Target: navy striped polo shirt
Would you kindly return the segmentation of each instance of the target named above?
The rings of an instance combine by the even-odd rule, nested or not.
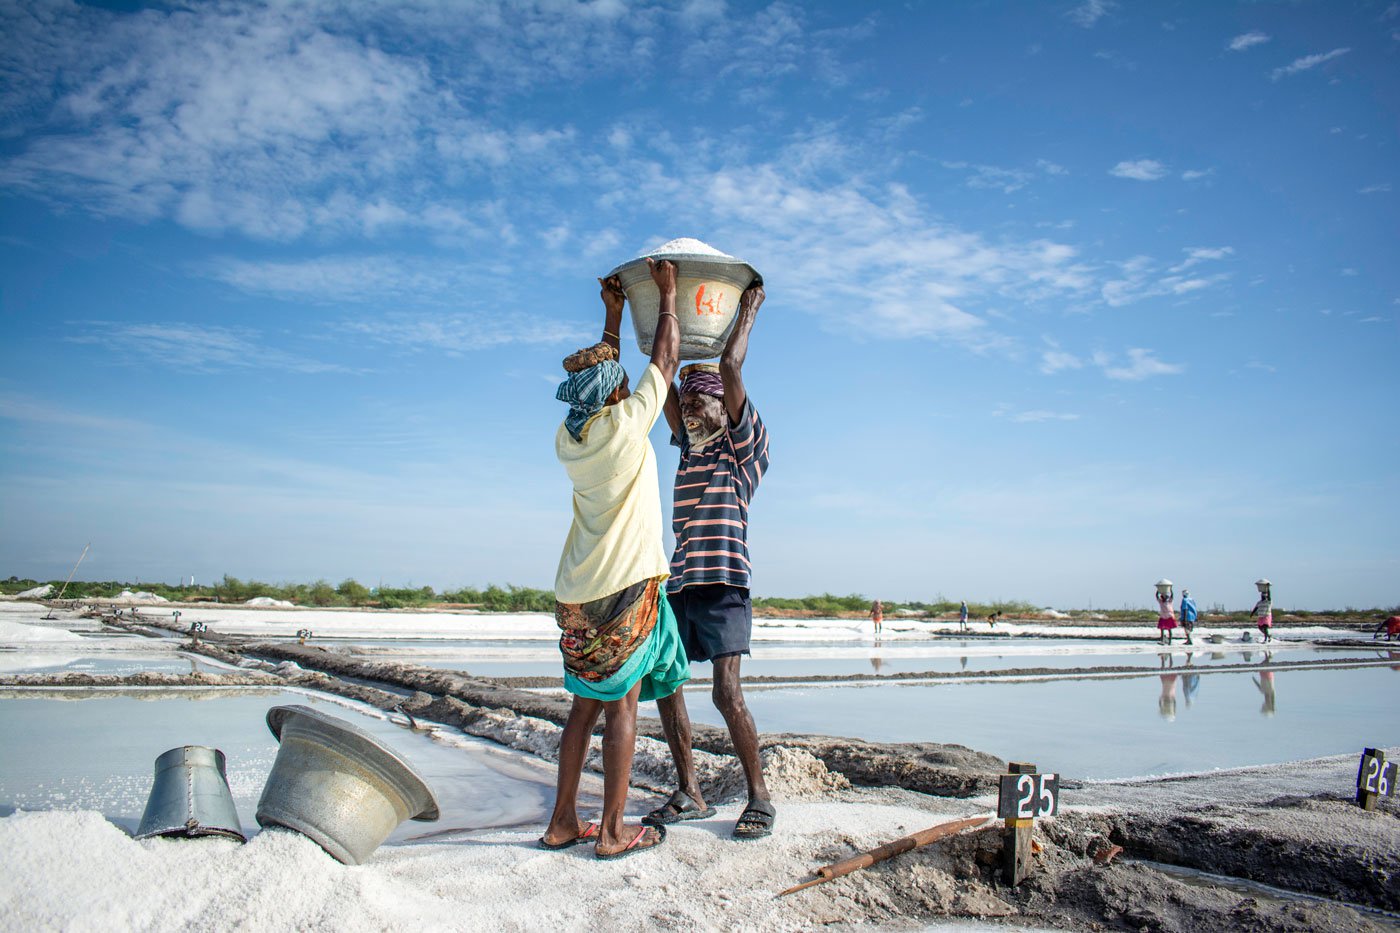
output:
[[[667,589],[671,594],[691,585],[726,584],[747,589],[750,585],[750,561],[747,542],[748,505],[768,465],[768,433],[750,400],[746,400],[740,421],[699,448],[692,448],[687,437],[672,437],[672,443],[680,447],[680,458],[675,481],[673,504],[673,530],[677,545],[671,561]]]

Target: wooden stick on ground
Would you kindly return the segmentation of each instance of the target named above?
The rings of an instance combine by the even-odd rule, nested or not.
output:
[[[964,819],[937,825],[910,835],[903,837],[842,861],[816,869],[815,878],[782,891],[774,897],[781,897],[844,876],[912,850],[985,823],[991,818],[985,816]]]

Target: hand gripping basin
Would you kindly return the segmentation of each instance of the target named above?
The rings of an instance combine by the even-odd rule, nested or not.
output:
[[[369,734],[348,723],[303,705],[274,706],[267,714],[267,724],[281,745],[257,807],[256,818],[261,827],[281,826],[305,834],[343,864],[358,865],[365,861],[400,823],[408,819],[429,822],[439,819],[439,806],[426,782],[401,758]]]

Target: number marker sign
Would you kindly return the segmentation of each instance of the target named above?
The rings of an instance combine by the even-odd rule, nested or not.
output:
[[[1368,748],[1363,751],[1358,772],[1357,783],[1356,802],[1364,809],[1373,810],[1379,797],[1396,795],[1397,778],[1397,761],[1386,762],[1384,751]]]
[[[1000,779],[997,817],[1005,819],[1026,819],[1054,815],[1058,812],[1059,794],[1058,774],[1053,773],[1004,774]]]

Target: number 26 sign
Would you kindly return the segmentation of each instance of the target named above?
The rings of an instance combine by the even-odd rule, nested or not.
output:
[[[1358,775],[1358,792],[1374,794],[1381,796],[1391,796],[1396,795],[1397,763],[1393,761],[1387,762],[1383,754],[1377,754],[1369,748],[1362,758]]]
[[[997,817],[1008,819],[1020,819],[1056,815],[1059,802],[1059,783],[1058,774],[1050,773],[1007,774],[1000,778]]]

